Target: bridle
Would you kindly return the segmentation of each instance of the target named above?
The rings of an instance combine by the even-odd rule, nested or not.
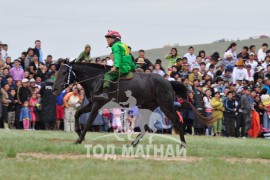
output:
[[[69,70],[68,74],[68,78],[66,83],[64,85],[66,89],[71,83],[71,75],[75,76],[74,77],[74,82],[76,79],[76,75],[72,69],[72,65],[70,66],[66,64],[62,64],[67,67],[68,67],[68,72]]]

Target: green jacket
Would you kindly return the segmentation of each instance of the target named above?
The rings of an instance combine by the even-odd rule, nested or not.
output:
[[[111,48],[112,48],[112,52],[114,56],[114,67],[118,68],[122,74],[129,73],[127,72],[133,71],[135,70],[135,66],[132,60],[131,56],[129,52],[129,50],[126,44],[125,44],[120,41],[118,41],[114,43]]]
[[[89,64],[90,58],[90,53],[88,54],[84,51],[83,51],[76,60],[76,62],[81,62],[81,59],[85,59],[87,63],[88,62]]]
[[[168,65],[168,69],[172,67],[176,62],[176,60],[180,57],[177,55],[174,59],[171,54],[169,54],[165,56],[165,60],[166,58],[169,62]]]

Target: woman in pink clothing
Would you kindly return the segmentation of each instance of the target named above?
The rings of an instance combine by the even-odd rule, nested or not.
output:
[[[112,110],[113,115],[112,126],[114,130],[114,132],[118,132],[122,130],[122,125],[121,120],[120,116],[121,118],[121,109],[119,108],[113,108],[113,112]]]
[[[32,120],[32,129],[35,130],[36,115],[34,109],[35,105],[36,106],[38,102],[37,94],[36,93],[32,93],[32,95],[29,101],[30,108],[30,112]]]

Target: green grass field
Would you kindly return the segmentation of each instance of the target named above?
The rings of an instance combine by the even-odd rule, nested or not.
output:
[[[86,142],[80,145],[73,144],[77,137],[75,133],[56,132],[44,131],[32,131],[0,130],[1,143],[0,144],[0,179],[178,179],[182,178],[195,179],[270,179],[270,141],[265,139],[244,139],[216,137],[208,137],[186,136],[187,144],[187,157],[180,157],[172,159],[158,159],[152,158],[148,159],[143,157],[131,158],[110,159],[106,160],[86,156],[86,149],[84,144],[99,144],[103,145],[110,144],[115,144],[117,157],[121,155],[121,146],[131,143],[127,140],[119,142],[113,136],[105,137],[92,141],[91,139],[106,135],[101,133],[87,133]],[[156,135],[152,141],[156,144],[168,146],[174,142]],[[148,143],[149,134],[139,143],[143,145]],[[124,134],[119,137],[127,137]],[[178,138],[178,135],[173,137]]]

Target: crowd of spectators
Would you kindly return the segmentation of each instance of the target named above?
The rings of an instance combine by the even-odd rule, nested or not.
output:
[[[170,53],[166,54],[163,60],[157,59],[154,64],[146,57],[144,50],[139,50],[137,58],[131,57],[136,65],[136,73],[156,73],[171,81],[178,81],[184,84],[188,90],[188,99],[204,117],[215,117],[219,119],[211,126],[206,126],[195,116],[191,107],[180,98],[175,98],[175,107],[178,111],[179,118],[183,120],[185,133],[197,135],[239,137],[256,137],[263,131],[267,133],[270,129],[270,51],[266,42],[257,51],[255,45],[245,46],[239,51],[236,43],[232,43],[222,55],[216,52],[209,56],[203,49],[196,55],[193,47],[189,47],[187,54],[179,55],[177,48],[172,48]],[[78,84],[73,87],[68,87],[58,96],[53,95],[52,86],[57,75],[57,71],[64,60],[53,61],[52,55],[44,56],[41,46],[41,41],[37,40],[34,47],[22,52],[19,58],[12,59],[8,54],[8,45],[0,42],[1,104],[1,120],[0,127],[8,129],[37,129],[74,131],[74,115],[77,110],[87,104],[88,100],[85,96],[83,88]],[[140,131],[140,115],[137,106],[126,109],[103,109],[103,113],[96,118],[91,128],[92,131],[100,131],[129,132]],[[90,59],[91,45],[86,45],[84,51],[77,57],[77,62],[105,64],[112,66],[114,58],[112,54],[104,59],[98,58]],[[169,119],[165,117],[159,108],[154,111],[159,114],[159,119],[154,120],[154,124],[159,133],[172,133],[172,127]],[[80,127],[85,125],[90,113],[80,116]]]

